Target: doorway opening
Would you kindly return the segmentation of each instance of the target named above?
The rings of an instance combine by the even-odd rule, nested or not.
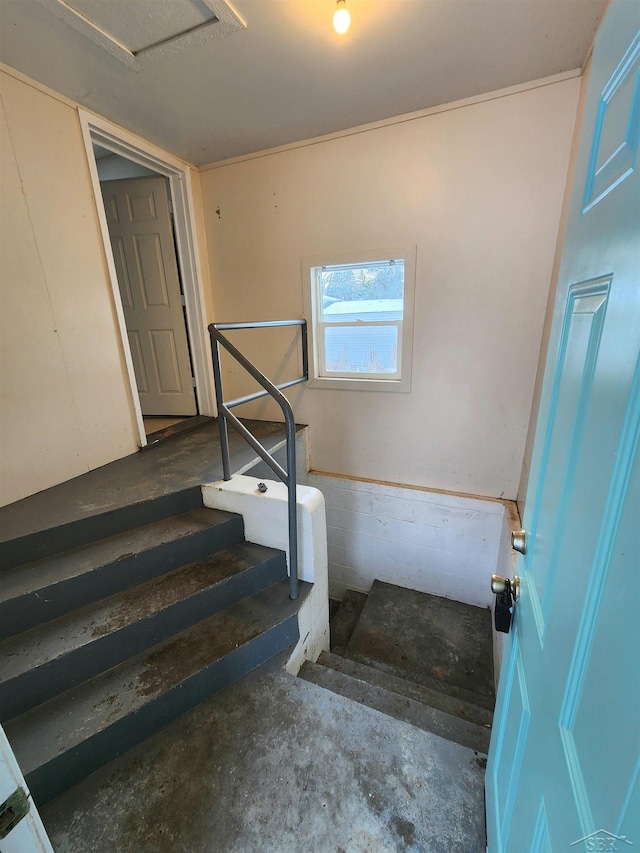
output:
[[[131,391],[132,404],[141,447],[149,446],[215,414],[212,373],[205,331],[205,311],[193,224],[189,167],[154,147],[103,120],[81,112],[81,121],[108,265],[119,328]]]

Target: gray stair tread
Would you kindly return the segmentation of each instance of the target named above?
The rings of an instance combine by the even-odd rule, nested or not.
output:
[[[204,529],[224,524],[238,517],[233,514],[217,510],[200,508],[148,524],[72,550],[1,572],[0,602],[5,602],[44,589],[57,583],[83,575],[97,568],[157,547],[162,544],[176,541]]]
[[[330,630],[332,648],[337,647],[346,647],[352,634],[361,613],[366,603],[367,594],[351,590],[347,590],[339,607],[335,615],[331,621]]]
[[[347,647],[348,654],[361,656],[365,663],[375,660],[375,666],[389,673],[427,687],[438,681],[442,692],[462,688],[476,695],[476,703],[493,708],[494,692],[492,633],[490,610],[381,582],[376,580],[373,584],[362,612]]]
[[[318,664],[357,679],[420,703],[445,712],[481,726],[492,726],[493,712],[468,700],[474,696],[473,695],[466,700],[453,696],[438,689],[431,689],[387,673],[357,661],[338,655],[323,651],[318,658]]]
[[[300,677],[317,685],[392,717],[484,754],[488,751],[490,733],[489,729],[402,696],[319,664],[306,661],[299,672]]]
[[[133,714],[171,689],[179,686],[202,670],[296,613],[311,585],[300,582],[300,598],[295,602],[290,600],[288,582],[281,582],[203,621],[136,657],[16,718],[4,726],[24,775],[40,767],[127,716]]]
[[[172,571],[132,588],[74,611],[51,622],[43,624],[0,643],[0,685],[26,672],[86,646],[95,641],[143,620],[150,618],[266,560],[281,556],[283,552],[261,546],[245,543],[215,553],[209,557]],[[287,575],[283,560],[283,577]]]
[[[484,709],[492,713],[495,705],[495,698],[446,683],[439,679],[422,675],[420,683],[412,682],[407,678],[405,673],[400,674],[397,668],[366,655],[348,650],[340,650],[339,656],[346,660],[350,660],[376,670],[384,674],[427,689],[444,693],[454,699],[460,700]]]

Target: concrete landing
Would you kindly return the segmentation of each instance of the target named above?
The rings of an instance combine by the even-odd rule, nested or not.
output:
[[[391,853],[398,851],[429,853],[480,853],[485,850],[483,788],[484,758],[467,749],[291,676],[270,665],[229,688],[44,808],[41,813],[57,853],[215,853]]]
[[[339,694],[368,707],[373,708],[395,719],[400,720],[471,749],[484,755],[488,754],[489,740],[488,730],[423,702],[415,701],[405,696],[319,663],[305,661],[299,672],[299,677]]]
[[[119,508],[160,497],[223,478],[217,420],[210,419],[205,424],[141,453],[135,453],[0,509],[0,546],[8,540],[84,519]],[[274,449],[285,437],[283,425],[275,422],[245,420],[244,422],[269,451]],[[257,453],[231,428],[229,434],[232,472],[240,471],[257,458]]]
[[[375,580],[359,619],[347,646],[347,653],[390,674],[429,688],[437,684],[444,690],[453,694],[457,691],[473,697],[476,703],[492,709],[494,701],[494,684],[491,615],[489,610],[396,586]]]

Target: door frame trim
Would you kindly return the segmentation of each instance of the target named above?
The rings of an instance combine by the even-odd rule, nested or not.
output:
[[[102,118],[79,108],[79,115],[111,286],[113,293],[119,335],[121,339],[140,445],[145,446],[147,441],[135,375],[108,228],[101,195],[100,182],[92,146],[94,142],[167,178],[173,209],[176,249],[184,293],[186,321],[190,353],[196,383],[195,392],[200,415],[216,416],[216,412],[211,359],[208,358],[208,339],[206,333],[206,306],[197,237],[194,225],[194,207],[191,169],[189,165],[143,139]]]

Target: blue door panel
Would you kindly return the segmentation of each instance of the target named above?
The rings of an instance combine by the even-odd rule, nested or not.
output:
[[[637,155],[640,132],[640,3],[612,0],[594,47],[554,310],[523,522],[528,535],[528,553],[517,560],[522,589],[505,649],[487,770],[487,833],[489,853],[520,853],[640,848],[640,472],[637,453],[640,434],[640,184]]]

